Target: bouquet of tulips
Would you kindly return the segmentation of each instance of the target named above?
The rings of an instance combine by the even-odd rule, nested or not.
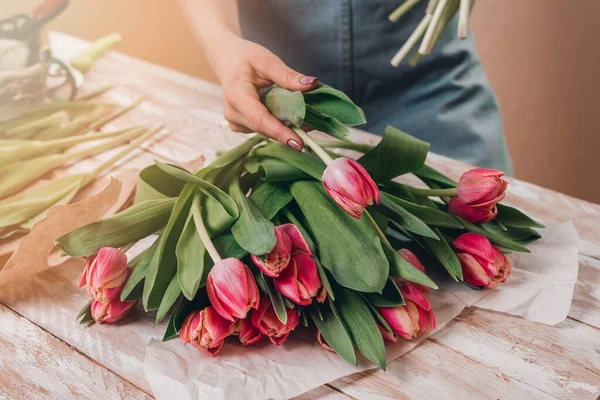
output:
[[[507,184],[499,170],[475,169],[465,173],[457,183],[424,163],[430,145],[390,126],[377,147],[349,142],[347,127],[366,123],[363,111],[341,92],[324,84],[309,93],[291,92],[275,86],[265,95],[265,104],[272,114],[298,132],[308,149],[301,153],[256,134],[211,163],[193,174],[180,167],[159,162],[140,172],[134,205],[113,216],[82,227],[58,239],[56,244],[70,256],[88,257],[79,286],[86,285],[90,300],[78,317],[82,323],[120,321],[139,300],[145,311],[155,311],[157,322],[171,314],[163,340],[179,338],[214,357],[229,339],[249,346],[267,338],[274,345],[281,345],[295,329],[312,329],[318,342],[350,363],[357,364],[357,351],[385,369],[385,341],[408,340],[435,326],[434,312],[427,297],[431,289],[438,289],[422,265],[447,271],[453,279],[475,288],[494,288],[511,274],[510,251],[528,252],[524,244],[541,236],[534,229],[542,226],[514,208],[498,204],[504,198]],[[125,250],[146,237],[157,237],[152,245],[128,262]],[[411,172],[428,187],[419,189],[393,180]],[[300,128],[307,125],[338,140],[318,141]],[[351,149],[364,154],[357,160],[339,156],[331,148]]]

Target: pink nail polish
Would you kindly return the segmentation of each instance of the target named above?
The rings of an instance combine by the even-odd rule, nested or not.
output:
[[[287,142],[288,146],[298,151],[302,151],[303,149],[302,145],[299,144],[296,140],[292,139]]]
[[[310,76],[304,76],[300,78],[300,83],[305,85],[309,85],[314,83],[318,78]]]

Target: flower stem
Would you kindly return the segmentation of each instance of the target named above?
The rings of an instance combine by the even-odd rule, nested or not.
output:
[[[403,4],[402,4],[396,9],[388,16],[389,21],[394,22],[395,22],[401,17],[405,14],[421,0],[405,0]]]
[[[381,241],[391,246],[390,242],[389,241],[374,219],[367,210],[366,211],[365,209],[364,214],[367,218],[377,233]]]
[[[299,128],[293,128],[294,132],[297,133],[307,146],[327,165],[332,164],[333,160],[321,146],[308,134],[303,130]]]
[[[460,0],[459,16],[458,29],[458,33],[457,35],[459,39],[465,39],[468,35],[469,24],[468,20],[471,7],[471,0]]]
[[[196,193],[193,200],[192,207],[192,214],[195,225],[202,242],[214,263],[219,263],[222,259],[220,255],[214,245],[207,230],[202,217],[201,213],[200,194]]]
[[[425,14],[424,18],[421,21],[417,27],[409,37],[402,47],[400,49],[394,56],[391,61],[392,66],[396,67],[401,64],[406,57],[419,40],[423,37],[432,19],[432,14]]]
[[[457,195],[457,188],[439,189],[426,189],[416,188],[408,186],[404,186],[409,190],[415,195],[431,197],[451,197]]]
[[[434,35],[437,27],[440,23],[445,9],[447,5],[449,0],[439,0],[436,5],[434,13],[431,21],[427,29],[423,40],[419,49],[419,53],[423,55],[430,55],[434,45]]]

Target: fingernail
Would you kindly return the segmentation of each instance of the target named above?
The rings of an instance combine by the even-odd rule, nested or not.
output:
[[[302,151],[303,149],[302,145],[299,144],[296,140],[292,139],[287,142],[288,146],[298,151]]]
[[[318,78],[310,76],[302,76],[300,79],[300,83],[305,85],[309,85],[313,83],[318,80]]]

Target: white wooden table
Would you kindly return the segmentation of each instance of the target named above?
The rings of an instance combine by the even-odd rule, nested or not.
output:
[[[522,209],[544,223],[572,220],[582,237],[578,280],[568,319],[552,328],[516,317],[490,311],[467,309],[445,328],[425,341],[412,351],[389,365],[387,371],[369,371],[342,378],[305,394],[300,398],[435,398],[510,399],[553,398],[596,399],[600,391],[600,206],[513,179],[511,183],[507,202]],[[0,395],[13,399],[65,399],[72,398],[111,399],[117,398],[130,399],[153,398],[143,370],[146,343],[152,338],[161,338],[165,324],[155,326],[152,316],[135,311],[127,324],[95,325],[89,328],[78,325],[73,319],[86,300],[85,290],[75,289],[82,263],[74,263],[0,288]],[[86,87],[97,88],[105,84],[113,84],[119,87],[108,96],[117,102],[140,93],[146,100],[143,105],[117,124],[128,125],[134,123],[167,124],[172,135],[149,150],[168,161],[181,162],[204,154],[210,162],[216,151],[228,149],[239,140],[219,132],[218,123],[221,118],[221,93],[218,86],[117,53],[111,53],[99,62],[86,78]],[[57,55],[75,54],[85,46],[85,42],[60,34],[51,34],[52,44]],[[467,165],[432,154],[427,162],[455,178],[467,169]],[[373,136],[361,133],[354,138],[363,141],[376,141]]]

